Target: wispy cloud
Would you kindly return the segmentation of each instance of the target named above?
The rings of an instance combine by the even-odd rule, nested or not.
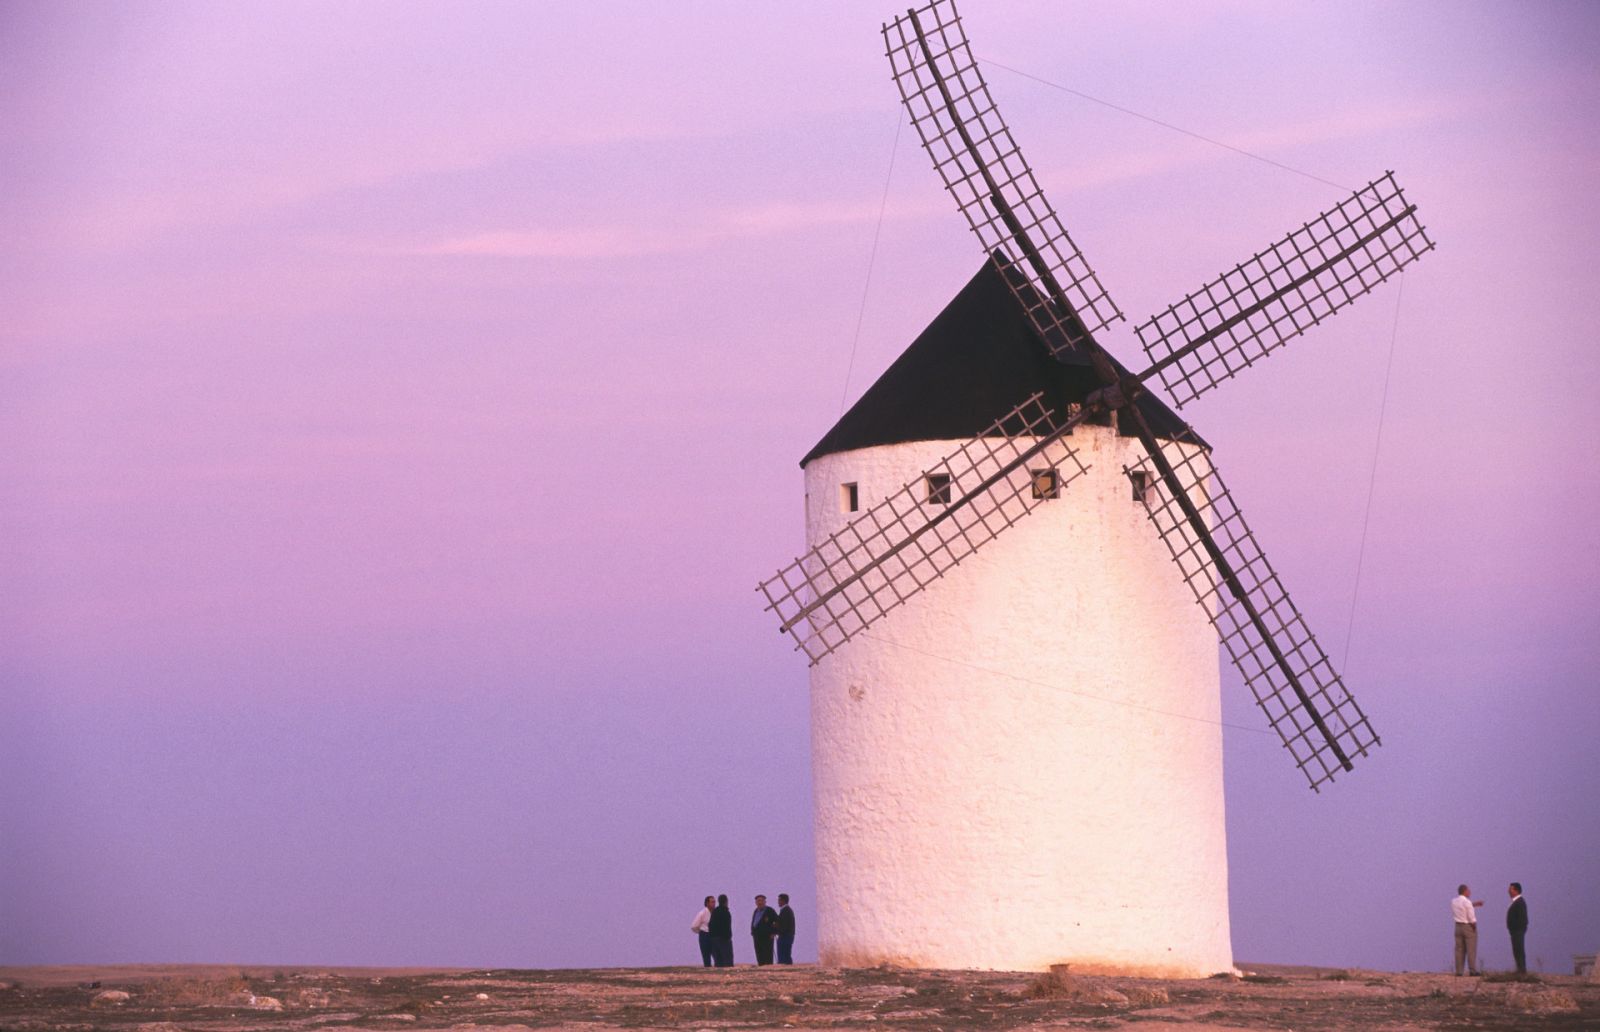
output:
[[[584,258],[637,256],[669,252],[699,243],[689,238],[694,234],[671,234],[655,229],[620,226],[578,226],[573,227],[494,230],[417,244],[379,245],[369,249],[396,255],[530,258]]]
[[[406,256],[536,258],[592,258],[629,257],[699,250],[730,240],[780,235],[828,226],[871,223],[880,216],[880,205],[868,201],[824,201],[806,202],[773,202],[704,213],[689,225],[633,224],[603,224],[504,228],[418,241],[356,241],[345,239],[321,239],[316,244],[329,249]],[[893,205],[881,210],[885,220],[905,220],[947,215],[942,197]]]
[[[314,243],[328,250],[399,256],[534,258],[560,259],[633,257],[699,250],[735,239],[782,235],[827,226],[873,223],[880,215],[880,204],[872,200],[829,199],[810,201],[779,200],[700,213],[690,222],[674,225],[651,222],[574,225],[510,226],[418,240],[357,240],[324,238]],[[1262,128],[1222,142],[1234,149],[1270,156],[1295,148],[1421,125],[1451,115],[1459,105],[1445,102],[1411,102],[1342,112],[1325,118]],[[1172,142],[1088,159],[1076,152],[1050,176],[1062,196],[1198,166],[1214,160],[1213,151],[1188,144],[1175,135]],[[882,209],[882,218],[892,221],[950,217],[949,199],[932,189],[919,189]],[[1043,160],[1053,165],[1046,147]]]
[[[1341,141],[1375,134],[1420,127],[1453,117],[1470,108],[1465,100],[1433,97],[1379,104],[1336,113],[1327,117],[1261,129],[1224,142],[1247,150],[1270,151]]]

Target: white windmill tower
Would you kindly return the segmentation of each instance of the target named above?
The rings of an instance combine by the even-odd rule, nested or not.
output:
[[[759,587],[811,664],[818,940],[823,963],[1036,969],[1067,962],[1077,969],[1197,977],[1230,967],[1216,634],[1314,790],[1379,741],[1292,604],[1209,461],[1209,447],[1144,386],[1157,376],[1181,406],[1362,295],[1433,247],[1390,173],[1135,329],[1152,365],[1131,374],[1094,337],[1122,317],[1049,206],[989,97],[951,2],[939,0],[883,27],[896,82],[924,146],[989,258],[982,270],[805,459],[808,553]]]

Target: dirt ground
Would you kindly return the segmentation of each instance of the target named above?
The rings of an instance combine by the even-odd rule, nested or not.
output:
[[[0,968],[0,1029],[21,1032],[279,1032],[313,1029],[453,1029],[459,1032],[510,1032],[525,1029],[760,1029],[911,1030],[1136,1029],[1142,1032],[1237,1030],[1459,1030],[1600,1029],[1600,983],[1549,974],[1529,983],[1431,974],[1241,965],[1252,973],[1243,979],[1164,980],[995,972],[740,967],[729,970],[682,968],[522,971],[127,965],[123,966]]]

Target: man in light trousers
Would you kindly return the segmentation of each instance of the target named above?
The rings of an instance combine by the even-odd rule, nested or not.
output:
[[[1454,923],[1454,938],[1455,950],[1454,957],[1455,975],[1459,977],[1463,972],[1463,960],[1471,976],[1480,976],[1477,960],[1477,925],[1475,909],[1484,906],[1483,901],[1470,900],[1470,889],[1465,883],[1458,886],[1458,895],[1450,901]]]

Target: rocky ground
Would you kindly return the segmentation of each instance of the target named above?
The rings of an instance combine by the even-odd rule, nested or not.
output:
[[[462,1032],[508,1032],[526,1029],[668,1029],[1001,1030],[1082,1028],[1158,1030],[1455,1030],[1600,1029],[1600,984],[1570,976],[1546,976],[1527,982],[1417,974],[1246,965],[1253,973],[1241,979],[1165,980],[991,972],[738,967],[727,971],[687,968],[527,971],[495,970],[266,969],[207,966],[121,966],[86,968],[0,968],[0,1029],[27,1032],[284,1032],[312,1029],[453,1029]]]

